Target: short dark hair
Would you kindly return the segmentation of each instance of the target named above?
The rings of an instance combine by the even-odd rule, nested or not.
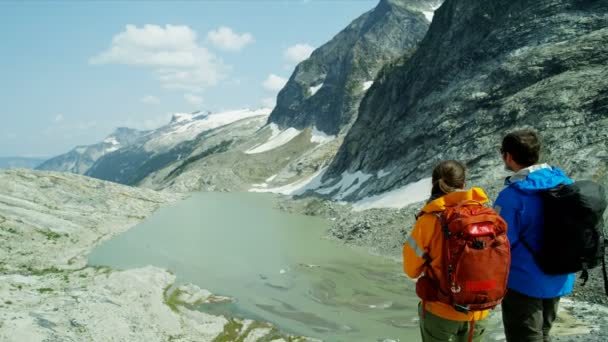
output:
[[[510,153],[514,161],[524,167],[527,167],[538,163],[540,157],[541,141],[540,137],[537,132],[531,129],[524,129],[522,130],[514,131],[507,134],[503,139],[501,147],[501,154]]]

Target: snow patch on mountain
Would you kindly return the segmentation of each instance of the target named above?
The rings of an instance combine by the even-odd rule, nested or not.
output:
[[[120,144],[114,136],[109,136],[102,142],[114,145],[118,145]]]
[[[320,84],[316,86],[313,86],[309,88],[310,96],[314,96],[323,85],[323,83]]]
[[[316,189],[322,185],[322,179],[325,172],[328,168],[323,168],[318,171],[310,176],[292,183],[280,187],[272,188],[266,188],[266,183],[255,186],[248,191],[252,192],[268,192],[275,193],[292,196],[301,195],[310,190]]]
[[[291,127],[285,130],[281,131],[276,124],[272,123],[269,125],[272,130],[272,134],[268,141],[251,149],[246,151],[245,153],[250,154],[254,154],[266,152],[277,148],[286,144],[301,133],[301,131]]]
[[[432,183],[430,176],[429,178],[425,178],[413,183],[408,184],[403,187],[377,195],[365,198],[353,204],[353,209],[356,211],[360,211],[375,208],[403,208],[411,204],[428,199],[431,192]]]
[[[364,183],[373,176],[359,171],[358,171],[354,173],[344,172],[341,177],[341,180],[335,184],[327,188],[323,188],[316,190],[317,193],[325,195],[328,195],[336,191],[338,192],[333,198],[337,200],[341,200],[354,192]]]
[[[172,125],[174,123],[179,123],[188,121],[192,121],[197,115],[199,113],[174,113],[172,116],[170,123],[171,121]]]
[[[379,170],[377,174],[377,178],[382,178],[392,173],[390,172],[388,172],[383,169]]]
[[[337,137],[334,135],[329,135],[319,130],[315,127],[313,125],[311,136],[311,142],[321,144],[334,140]]]
[[[432,10],[430,11],[422,11],[426,18],[431,23],[434,16],[434,12],[442,5],[440,4],[438,5],[436,5],[432,6]]]
[[[363,87],[364,91],[365,91],[369,90],[372,86],[374,82],[375,81],[367,81],[363,83]]]

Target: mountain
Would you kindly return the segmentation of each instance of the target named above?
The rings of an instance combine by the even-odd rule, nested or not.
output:
[[[211,117],[222,118],[222,113],[210,115],[200,113],[175,115],[170,124],[147,134],[135,143],[101,157],[86,171],[86,175],[125,184],[180,191],[217,190],[245,191],[253,184],[265,184],[269,187],[281,186],[306,179],[324,169],[336,154],[346,131],[354,119],[359,103],[384,64],[412,50],[425,34],[434,10],[440,2],[417,0],[382,0],[374,9],[358,18],[329,42],[314,52],[309,59],[298,65],[290,80],[279,95],[277,105],[272,112],[241,111],[235,115],[247,120],[229,120],[221,124],[209,125]],[[264,114],[267,126],[261,120]]]
[[[362,102],[358,117],[321,183],[326,192],[341,191],[347,187],[331,188],[350,177],[348,194],[344,199],[355,200],[390,190],[430,177],[433,166],[442,159],[458,159],[467,163],[470,173],[470,184],[486,186],[492,190],[501,187],[502,163],[498,150],[502,136],[510,130],[525,127],[536,128],[543,136],[545,161],[561,166],[575,178],[589,178],[608,185],[608,29],[606,25],[608,2],[588,0],[525,1],[521,0],[447,0],[436,12],[428,33],[415,53],[385,67]]]
[[[18,169],[16,168],[32,169],[36,167],[42,163],[47,159],[43,158],[18,157],[0,157],[0,169]]]
[[[50,159],[35,168],[38,170],[43,170],[65,172],[69,172],[79,174],[84,174],[98,159],[107,154],[115,151],[122,147],[130,145],[149,132],[145,131],[141,131],[133,129],[121,127],[116,130],[101,142],[93,145],[79,146],[67,153]]]
[[[366,91],[371,87],[378,72],[384,64],[415,48],[427,31],[432,12],[441,1],[405,0],[381,0],[376,8],[364,14],[355,20],[326,44],[315,50],[309,58],[298,65],[286,85],[279,93],[276,106],[270,116],[269,122],[277,124],[282,129],[290,127],[301,129],[314,126],[319,130],[330,135],[335,135],[350,125],[356,117],[358,106]]]
[[[270,115],[267,124],[243,139],[237,139],[219,153],[207,154],[199,149],[185,158],[190,162],[180,164],[173,162],[147,176],[137,184],[155,189],[170,189],[176,191],[248,191],[253,185],[254,191],[276,191],[289,193],[298,187],[292,186],[314,178],[325,169],[337,152],[345,133],[354,119],[360,101],[368,89],[373,87],[373,81],[384,64],[412,50],[425,34],[434,10],[441,1],[383,0],[374,9],[362,15],[326,44],[314,51],[309,59],[299,64],[278,97],[276,106]],[[224,134],[233,134],[240,128],[230,125],[212,135],[207,135],[200,143],[208,148],[219,147],[219,138]]]
[[[132,144],[100,158],[95,162],[85,174],[92,177],[124,184],[135,185],[152,173],[172,164],[179,165],[190,158],[192,153],[213,154],[225,151],[237,136],[250,135],[263,125],[270,111],[269,109],[252,110],[248,109],[217,113],[210,113],[174,114],[170,123],[146,134]],[[224,126],[237,123],[242,121],[249,123],[248,128],[241,131],[220,136],[217,146],[211,146],[199,152],[200,145],[204,143],[214,131]]]

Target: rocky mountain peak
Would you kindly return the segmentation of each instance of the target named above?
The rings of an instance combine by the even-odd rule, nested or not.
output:
[[[348,128],[356,117],[359,104],[369,87],[384,64],[398,57],[408,50],[413,49],[424,36],[428,27],[428,22],[420,11],[432,8],[431,2],[414,0],[383,0],[372,10],[359,17],[327,43],[314,51],[309,59],[299,64],[286,85],[278,95],[277,104],[270,116],[269,122],[278,124],[280,128],[293,127],[300,129],[313,126],[328,134],[334,135]]]

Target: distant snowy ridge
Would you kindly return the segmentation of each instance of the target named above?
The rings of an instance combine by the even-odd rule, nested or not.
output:
[[[144,146],[146,150],[151,150],[168,149],[182,142],[192,140],[202,132],[210,130],[233,123],[240,120],[258,116],[268,116],[272,110],[267,108],[257,109],[258,110],[243,109],[210,114],[209,113],[193,114],[178,113],[174,114],[171,122],[167,125],[160,128],[155,136],[147,142]]]

